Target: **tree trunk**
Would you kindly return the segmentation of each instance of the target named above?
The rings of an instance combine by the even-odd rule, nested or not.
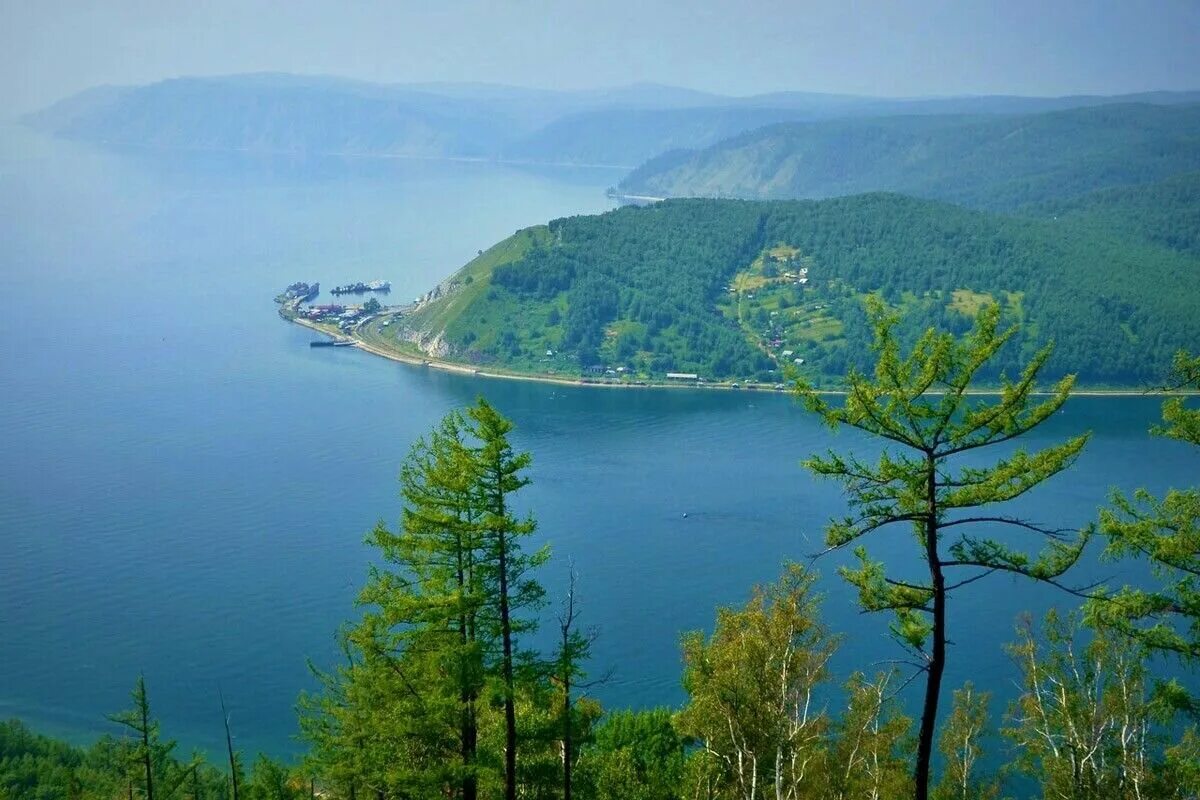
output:
[[[914,773],[915,800],[927,800],[929,791],[930,771],[941,686],[945,663],[945,621],[945,584],[938,552],[938,516],[935,466],[932,457],[928,455],[927,481],[927,518],[924,524],[926,554],[933,591],[933,613],[932,650],[927,667],[927,681],[918,741],[917,758]]]
[[[223,694],[218,686],[218,692],[223,718],[227,747],[227,752],[231,773],[232,800],[239,800],[238,770],[237,766],[236,755],[233,746],[228,714],[223,699]]]
[[[571,698],[570,665],[568,661],[563,680],[563,690],[564,694],[563,705],[563,794],[564,800],[572,800],[572,770],[573,746],[571,724]],[[564,635],[564,653],[567,645]]]
[[[141,687],[141,695],[140,710],[142,725],[142,738],[146,788],[146,800],[154,800],[153,781],[152,756],[149,737],[149,715],[148,701],[145,695],[144,683]]]
[[[502,667],[505,692],[505,789],[504,794],[505,800],[516,800],[516,728],[511,626],[508,591],[507,560],[505,536],[501,531],[498,542],[499,600],[502,642]],[[501,499],[501,511],[504,505]]]
[[[477,800],[477,778],[474,771],[477,746],[477,730],[474,707],[475,698],[473,690],[469,683],[465,666],[460,663],[459,679],[460,683],[461,725],[460,734],[461,756],[464,772],[461,786],[462,800]],[[474,641],[473,625],[468,622],[468,612],[464,610],[459,616],[459,640],[463,655],[467,652],[467,646]],[[467,589],[466,584],[467,574],[463,558],[464,544],[460,536],[458,540],[457,569],[457,582],[461,597],[466,595]]]

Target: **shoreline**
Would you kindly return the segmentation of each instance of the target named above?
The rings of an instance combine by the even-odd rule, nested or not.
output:
[[[358,336],[357,329],[344,336],[354,342],[355,348],[382,358],[411,366],[431,368],[475,378],[510,380],[586,388],[613,389],[642,389],[707,390],[763,392],[773,394],[792,394],[792,388],[776,389],[773,385],[757,384],[745,384],[735,387],[728,383],[664,383],[658,382],[630,383],[599,381],[542,374],[505,371],[490,371],[485,368],[426,356],[414,356],[368,343]],[[1071,391],[1071,397],[1107,397],[1198,396],[1200,391],[1160,391],[1130,388],[1084,388]],[[338,336],[307,320],[297,317],[288,317],[280,313],[283,319],[332,338]],[[1001,392],[996,389],[972,389],[965,394],[975,396],[998,396]],[[848,393],[843,389],[818,389],[820,395],[843,396]],[[1036,391],[1035,396],[1049,396],[1050,392]]]

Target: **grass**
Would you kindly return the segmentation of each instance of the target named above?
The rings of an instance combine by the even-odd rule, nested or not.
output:
[[[973,291],[968,289],[955,289],[951,294],[950,308],[972,318],[976,316],[982,308],[995,302],[995,298],[991,294]]]
[[[522,259],[534,246],[550,243],[551,237],[549,229],[543,225],[524,229],[484,251],[454,274],[447,283],[449,289],[443,297],[433,300],[412,314],[409,321],[411,326],[423,331],[437,331],[444,330],[463,316],[463,312],[486,295],[491,286],[491,277],[496,267]]]

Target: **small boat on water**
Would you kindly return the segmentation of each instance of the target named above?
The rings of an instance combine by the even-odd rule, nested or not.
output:
[[[323,339],[310,342],[310,347],[344,347],[353,346],[355,342],[349,339]]]

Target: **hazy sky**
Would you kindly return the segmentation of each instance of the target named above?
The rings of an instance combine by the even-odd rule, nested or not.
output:
[[[883,95],[990,93],[1057,94],[1200,88],[1200,0],[996,0],[894,0],[809,2],[768,0],[657,2],[653,0],[440,0],[428,2],[219,0],[0,0],[0,116],[29,110],[86,87],[107,83],[142,83],[173,76],[258,71],[325,73],[388,82],[433,81],[485,81],[554,88],[593,87],[649,80],[735,94],[791,89]]]

